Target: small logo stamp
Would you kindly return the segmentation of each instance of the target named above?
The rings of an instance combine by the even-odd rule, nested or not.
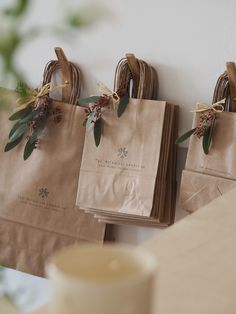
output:
[[[48,189],[46,188],[40,188],[39,191],[38,195],[43,199],[46,199],[48,197],[49,193]]]
[[[122,147],[118,149],[118,157],[120,157],[122,159],[126,158],[128,155],[128,150],[124,147]]]

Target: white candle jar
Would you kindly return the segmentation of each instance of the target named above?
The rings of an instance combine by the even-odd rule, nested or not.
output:
[[[157,264],[155,258],[147,251],[119,245],[106,245],[102,246],[94,245],[82,245],[68,248],[58,253],[52,258],[47,266],[46,270],[52,286],[52,299],[49,308],[49,314],[153,314],[153,293],[156,288],[156,274]]]

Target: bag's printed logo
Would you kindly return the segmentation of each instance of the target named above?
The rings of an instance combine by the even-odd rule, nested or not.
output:
[[[48,197],[49,193],[48,189],[46,188],[40,188],[39,191],[38,195],[43,199],[46,199]]]
[[[120,157],[122,159],[126,158],[128,154],[128,150],[124,147],[123,148],[119,148],[118,151],[118,157]]]

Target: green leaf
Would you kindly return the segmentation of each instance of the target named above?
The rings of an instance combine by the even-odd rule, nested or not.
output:
[[[9,120],[12,121],[24,118],[24,117],[30,113],[33,109],[31,106],[29,106],[25,108],[16,112],[9,117]]]
[[[186,140],[195,132],[196,128],[194,128],[190,130],[182,135],[178,138],[176,139],[175,143],[177,144],[181,143]]]
[[[33,120],[33,118],[34,118],[39,114],[39,110],[37,109],[32,111],[19,121],[21,122],[19,123],[27,123]]]
[[[215,124],[215,120],[213,120],[212,124],[205,130],[202,141],[203,150],[206,155],[210,152],[209,151],[211,145],[213,133],[214,128]]]
[[[96,102],[99,100],[100,96],[93,96],[86,98],[78,99],[78,102],[84,104],[88,104]]]
[[[24,160],[27,160],[30,156],[35,148],[35,145],[38,138],[39,138],[43,131],[47,123],[47,120],[49,115],[49,111],[47,111],[44,116],[42,120],[35,130],[33,132],[31,136],[27,142],[24,151]]]
[[[129,102],[129,97],[128,95],[124,95],[124,96],[120,98],[120,100],[117,112],[118,117],[120,117],[124,112]]]
[[[11,137],[18,127],[19,127],[20,123],[18,120],[14,125],[10,131],[9,135],[9,139]]]
[[[87,126],[89,126],[92,122],[96,114],[96,112],[94,109],[87,117],[86,127]]]
[[[209,126],[205,131],[203,136],[202,143],[203,150],[206,155],[208,154],[209,150],[210,142],[211,144],[210,137],[210,133],[211,127]]]
[[[9,151],[19,144],[21,141],[23,137],[23,133],[19,138],[18,136],[18,139],[13,142],[11,142],[7,143],[7,144],[4,149],[5,152]]]
[[[102,127],[101,119],[97,120],[94,124],[94,138],[96,146],[98,147],[100,143],[101,137],[101,128],[102,130],[101,125]]]
[[[25,146],[24,153],[23,158],[24,156],[24,160],[27,160],[30,156],[35,148],[35,142],[31,143],[30,140],[31,139],[29,139],[26,144]]]
[[[33,132],[29,140],[31,144],[35,143],[38,138],[39,138],[43,131],[46,125],[48,116],[49,115],[45,116],[43,120],[41,122]]]
[[[9,143],[16,141],[19,137],[23,136],[23,135],[27,129],[27,124],[20,124],[18,128],[15,131],[10,137],[9,139]]]

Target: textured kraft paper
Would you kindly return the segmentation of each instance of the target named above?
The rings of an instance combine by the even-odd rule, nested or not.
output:
[[[135,99],[131,99],[123,115],[118,119],[116,110],[108,110],[103,117],[103,125],[101,142],[98,147],[95,147],[92,129],[90,129],[86,132],[84,149],[79,180],[77,199],[77,205],[83,208],[90,208],[107,210],[119,213],[134,214],[142,216],[150,216],[153,202],[153,196],[159,160],[163,126],[166,104],[165,102],[160,102],[149,100]]]
[[[199,139],[195,136],[191,136],[190,139],[185,169],[182,176],[180,192],[180,207],[190,212],[192,212],[205,205],[216,197],[230,190],[234,185],[233,180],[236,180],[236,114],[231,112],[223,112],[221,113],[217,113],[216,124],[214,130],[211,147],[208,155],[204,154],[202,146],[202,138]],[[196,127],[200,114],[195,114],[193,123],[193,127]]]
[[[102,242],[104,237],[105,225],[99,222],[91,215],[85,213],[74,206],[75,204],[84,137],[84,129],[82,125],[84,117],[84,112],[82,108],[54,100],[53,106],[59,106],[62,111],[62,121],[56,125],[50,116],[44,132],[41,137],[39,149],[34,150],[31,156],[24,162],[23,157],[24,141],[8,153],[3,152],[11,125],[8,119],[9,113],[1,115],[0,150],[0,261],[8,266],[23,271],[38,275],[44,275],[44,262],[53,252],[65,246],[82,241]]]
[[[216,198],[222,195],[236,186],[236,181],[215,176],[185,170],[182,172],[181,187],[181,191],[180,198],[181,208],[182,208],[190,212],[194,212],[199,208],[207,204]]]

